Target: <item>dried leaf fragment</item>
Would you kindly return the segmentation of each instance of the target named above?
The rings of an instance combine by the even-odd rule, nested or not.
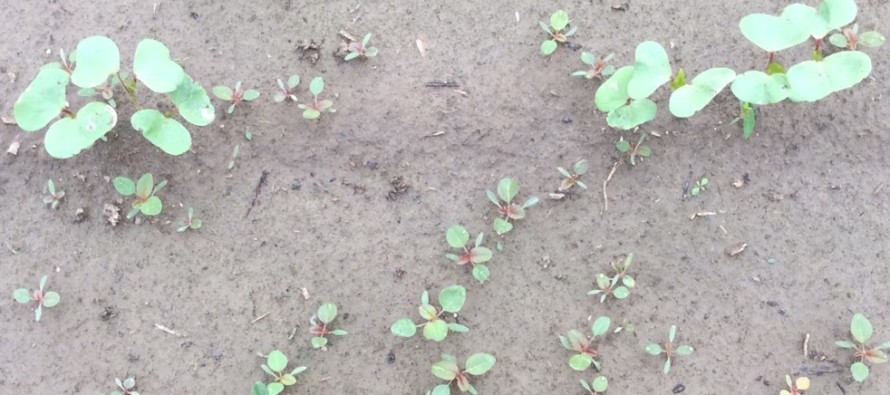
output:
[[[747,244],[743,242],[739,243],[737,243],[729,246],[725,249],[725,253],[730,256],[734,256],[738,255],[743,252],[746,248]]]

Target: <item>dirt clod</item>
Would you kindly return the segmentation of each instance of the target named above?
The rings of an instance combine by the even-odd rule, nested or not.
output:
[[[391,189],[386,196],[387,200],[393,201],[397,199],[401,195],[405,193],[411,186],[405,182],[402,176],[397,176],[390,181]]]
[[[103,207],[103,216],[107,222],[113,226],[116,226],[120,220],[120,208],[113,204],[109,203],[105,203]]]

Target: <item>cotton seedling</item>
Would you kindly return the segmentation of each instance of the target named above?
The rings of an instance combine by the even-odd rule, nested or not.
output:
[[[580,177],[588,171],[588,161],[583,159],[576,162],[573,166],[571,172],[562,167],[557,167],[558,172],[564,177],[558,190],[561,191],[565,191],[569,190],[576,185],[580,188],[586,190],[587,186],[582,182],[580,181]]]
[[[332,329],[328,327],[335,319],[337,315],[337,305],[332,303],[327,303],[320,306],[316,314],[310,320],[311,325],[310,332],[313,336],[311,340],[311,345],[315,348],[321,348],[328,345],[328,336],[332,335],[339,336],[344,336],[348,333],[342,329]]]
[[[117,389],[109,393],[109,395],[139,395],[139,392],[135,391],[136,383],[134,377],[129,377],[123,380],[115,377],[115,384],[117,387]],[[95,395],[104,395],[104,393],[98,393]]]
[[[587,70],[582,70],[576,71],[571,74],[572,76],[581,77],[588,79],[602,79],[615,73],[615,67],[607,63],[615,56],[611,53],[598,59],[592,53],[586,52],[582,52],[581,56],[581,61],[586,65],[591,67]]]
[[[589,295],[600,295],[600,302],[604,303],[608,296],[612,296],[618,299],[624,299],[628,297],[630,293],[630,288],[634,288],[635,280],[626,273],[633,260],[633,255],[631,252],[627,257],[612,264],[612,268],[615,273],[612,277],[608,277],[605,273],[598,273],[596,277],[596,282],[599,289],[592,290],[587,293]]]
[[[289,100],[293,102],[297,102],[298,100],[295,92],[296,88],[300,83],[300,79],[299,75],[291,75],[287,80],[286,86],[282,79],[277,79],[277,82],[279,90],[274,96],[273,99],[276,102],[282,102]]]
[[[647,145],[643,144],[647,136],[648,135],[644,132],[635,144],[630,143],[622,137],[616,144],[616,149],[627,156],[629,163],[633,166],[635,166],[638,158],[643,158],[651,156],[651,148]]]
[[[490,370],[496,362],[496,358],[493,355],[485,353],[477,353],[470,356],[466,362],[462,371],[457,363],[457,358],[448,354],[442,354],[441,360],[433,364],[431,368],[432,374],[440,379],[448,381],[448,383],[438,385],[431,390],[427,392],[427,395],[450,395],[451,391],[450,388],[452,383],[456,383],[461,392],[468,392],[474,395],[478,393],[474,386],[469,381],[469,375],[474,376],[481,376]]]
[[[192,207],[189,207],[187,211],[187,216],[177,229],[177,232],[181,233],[187,230],[199,230],[202,226],[202,220],[194,217],[194,211]]]
[[[697,196],[706,190],[709,183],[709,179],[704,176],[696,180],[694,184],[690,190],[690,196]]]
[[[693,353],[693,347],[686,345],[675,346],[674,342],[676,334],[676,325],[671,325],[669,332],[668,340],[663,346],[656,343],[651,343],[646,346],[645,350],[648,354],[656,356],[663,354],[667,357],[663,367],[663,373],[668,374],[672,365],[672,359],[675,355],[680,356],[687,356]]]
[[[303,117],[306,119],[318,119],[323,112],[336,112],[333,108],[333,101],[328,99],[319,101],[319,95],[323,92],[325,84],[322,77],[318,76],[313,79],[310,83],[310,92],[313,96],[312,104],[299,104],[298,107],[303,110]]]
[[[277,395],[284,391],[285,387],[296,384],[296,376],[307,369],[304,365],[295,368],[289,372],[285,371],[289,362],[287,356],[279,350],[273,350],[267,357],[266,364],[261,365],[263,371],[274,378],[274,381],[266,385],[268,395]]]
[[[564,44],[570,36],[574,35],[576,31],[576,26],[569,27],[570,22],[569,17],[567,12],[563,10],[558,10],[551,15],[549,25],[544,22],[539,22],[541,28],[551,37],[541,43],[540,51],[543,56],[549,56],[555,51],[559,44]],[[566,31],[567,26],[569,29]]]
[[[605,335],[608,331],[611,324],[611,319],[606,316],[601,316],[596,318],[591,328],[592,336],[588,338],[583,335],[580,331],[574,329],[569,331],[566,336],[559,335],[560,342],[565,349],[572,351],[576,353],[569,358],[568,363],[570,367],[577,371],[585,371],[589,366],[593,365],[597,371],[601,370],[601,365],[596,359],[599,355],[593,344],[597,338]]]
[[[871,338],[873,333],[873,328],[869,320],[863,314],[855,313],[851,321],[850,330],[852,336],[852,340],[840,340],[835,342],[838,347],[855,351],[854,357],[858,360],[851,365],[850,370],[854,379],[858,382],[862,382],[868,377],[870,372],[869,367],[865,362],[876,364],[885,363],[889,360],[886,351],[890,351],[890,341],[884,343],[874,348],[870,348],[867,344]]]
[[[423,291],[421,298],[421,305],[418,310],[426,322],[418,324],[407,318],[398,319],[391,327],[391,332],[395,335],[401,337],[411,337],[415,335],[418,327],[423,327],[423,335],[426,339],[439,342],[445,339],[449,331],[460,333],[465,333],[469,330],[466,326],[453,322],[446,322],[443,316],[448,313],[456,316],[463,306],[466,300],[466,289],[459,285],[452,285],[441,290],[438,297],[440,309],[430,304],[428,291]]]
[[[236,145],[233,149],[232,153],[229,160],[227,164],[227,169],[229,170],[233,170],[236,164],[236,160],[238,157],[240,153],[240,146]]]
[[[132,208],[127,215],[127,219],[131,219],[140,213],[147,216],[155,216],[160,214],[163,208],[161,199],[154,195],[160,190],[167,185],[167,181],[163,180],[155,186],[153,177],[151,173],[146,173],[141,176],[136,183],[130,178],[120,176],[114,178],[113,183],[114,187],[118,193],[126,197],[135,195],[136,199],[132,204]]]
[[[497,234],[500,235],[510,232],[513,228],[513,224],[509,221],[514,221],[525,217],[525,210],[533,206],[539,202],[538,197],[530,197],[521,206],[512,201],[518,193],[519,186],[512,178],[502,178],[498,184],[497,193],[490,191],[486,191],[488,199],[498,207],[498,216],[493,223],[493,227]]]
[[[785,380],[788,389],[782,389],[779,395],[803,395],[803,391],[809,390],[810,385],[810,381],[808,377],[799,377],[792,381],[791,375],[786,375]]]
[[[378,48],[374,47],[368,47],[372,33],[367,33],[361,41],[354,41],[349,44],[347,48],[348,54],[344,57],[344,61],[348,61],[360,58],[364,58],[375,57],[378,53]]]
[[[52,209],[58,209],[62,199],[63,199],[66,193],[62,190],[56,190],[53,179],[49,179],[47,183],[47,190],[49,195],[44,197],[43,200],[44,204],[49,204]]]
[[[588,382],[582,379],[580,381],[582,387],[587,391],[589,395],[603,395],[608,387],[608,379],[604,376],[597,376],[595,379]]]
[[[238,104],[255,100],[260,96],[260,92],[255,89],[242,90],[241,85],[242,85],[241,81],[237,81],[233,89],[224,85],[213,86],[212,90],[213,94],[218,98],[222,100],[231,102],[227,109],[228,114],[232,113]]]
[[[446,254],[446,258],[460,265],[472,264],[472,274],[475,279],[483,283],[489,279],[490,275],[489,269],[484,263],[490,261],[493,255],[491,250],[482,246],[484,234],[480,232],[476,238],[472,248],[469,244],[469,232],[463,227],[459,225],[455,225],[446,230],[446,239],[450,247],[461,250],[459,254],[450,253]]]
[[[27,304],[32,301],[37,302],[37,307],[35,311],[35,321],[40,321],[42,314],[42,310],[44,307],[49,308],[56,306],[60,301],[60,295],[54,291],[44,292],[47,280],[47,276],[45,274],[40,280],[38,289],[31,291],[26,288],[20,288],[15,290],[13,295],[15,300],[19,303],[23,304]]]
[[[114,98],[114,92],[116,88],[122,85],[122,81],[128,81],[130,78],[129,74],[125,71],[120,71],[120,79],[112,77],[101,85],[93,88],[82,88],[77,91],[78,96],[90,98],[90,97],[99,96],[109,105],[113,108],[117,108],[117,104]]]

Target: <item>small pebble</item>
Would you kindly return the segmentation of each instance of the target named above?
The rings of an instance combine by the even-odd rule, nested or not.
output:
[[[685,392],[685,386],[682,384],[677,384],[674,388],[673,386],[672,392],[675,394],[682,393],[684,390]]]

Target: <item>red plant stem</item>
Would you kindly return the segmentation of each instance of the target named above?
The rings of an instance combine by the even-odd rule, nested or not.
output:
[[[768,63],[768,65],[773,63],[775,59],[775,52],[769,52]]]
[[[63,114],[72,118],[76,118],[76,114],[68,108],[67,107],[62,109],[62,114]]]

